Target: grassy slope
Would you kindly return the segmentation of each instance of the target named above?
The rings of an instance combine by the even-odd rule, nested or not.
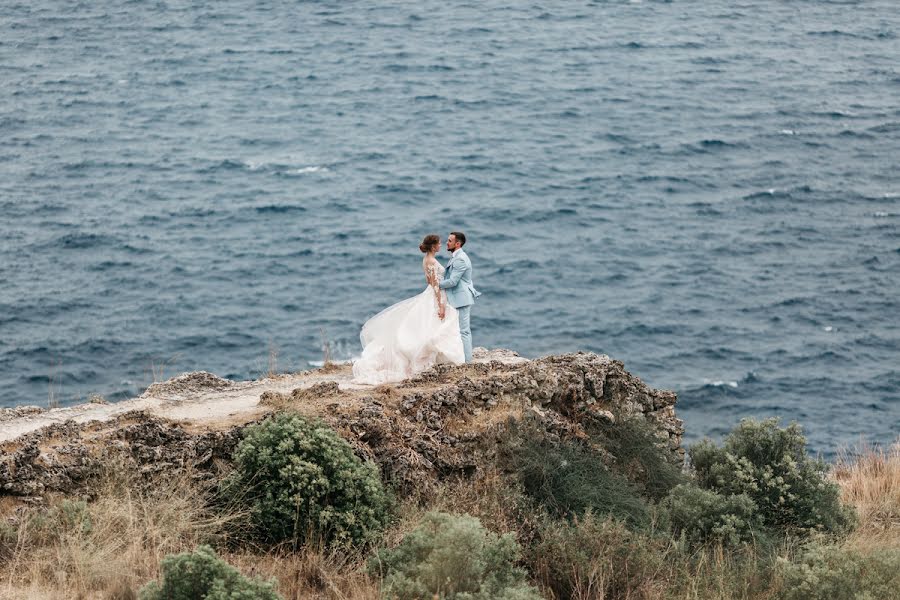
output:
[[[113,467],[98,486],[96,497],[82,506],[59,497],[51,514],[22,520],[18,529],[0,529],[0,598],[72,599],[81,598],[121,599],[134,598],[140,586],[157,576],[159,561],[167,554],[191,549],[202,542],[222,542],[230,523],[240,522],[240,515],[215,513],[203,508],[206,489],[188,473],[141,491],[124,471]],[[665,567],[635,588],[633,598],[721,599],[778,597],[781,584],[760,555],[737,556],[716,548],[692,555],[676,551],[674,542],[662,551]],[[852,458],[845,457],[833,467],[832,475],[842,488],[843,500],[856,508],[861,522],[852,534],[837,543],[843,547],[867,553],[900,548],[900,442],[889,451],[867,450]],[[247,574],[277,578],[279,591],[287,598],[377,599],[379,584],[363,572],[364,556],[334,555],[312,547],[293,555],[245,549],[221,553],[224,558]],[[494,531],[523,531],[522,520],[529,517],[516,510],[501,476],[490,473],[475,483],[462,486],[445,485],[430,506],[402,505],[399,522],[386,534],[385,544],[397,543],[427,509],[473,513]],[[797,549],[781,548],[779,554],[789,557]]]

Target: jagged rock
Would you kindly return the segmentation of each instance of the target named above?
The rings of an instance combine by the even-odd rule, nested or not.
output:
[[[675,416],[675,393],[651,388],[625,370],[621,362],[593,353],[574,353],[531,360],[521,359],[510,351],[478,351],[482,361],[466,365],[439,365],[413,379],[398,384],[366,388],[342,387],[334,380],[295,389],[289,394],[267,391],[260,396],[260,404],[270,410],[294,410],[317,417],[332,425],[361,455],[378,463],[384,476],[402,495],[427,494],[436,481],[453,476],[468,476],[492,465],[497,458],[498,440],[517,420],[535,421],[552,438],[587,438],[584,426],[592,421],[613,428],[620,417],[644,418],[658,433],[661,449],[675,462],[683,460],[681,441],[683,422]],[[201,477],[216,477],[219,463],[228,461],[246,426],[260,414],[198,433],[186,424],[135,410],[106,421],[81,424],[71,421],[49,426],[4,444],[0,456],[0,494],[33,497],[55,491],[70,492],[81,489],[103,461],[119,460],[145,475],[190,468]],[[176,378],[153,390],[156,395],[177,396],[197,387],[227,391],[234,383],[200,371]]]
[[[46,409],[36,406],[19,406],[21,407],[5,408],[0,408],[0,422],[11,420],[38,414],[45,412]]]
[[[222,390],[233,386],[234,382],[205,371],[198,371],[183,374],[164,382],[152,383],[140,397],[161,397],[183,395],[206,389]]]
[[[313,400],[313,401],[325,398],[339,396],[341,393],[338,383],[333,381],[328,381],[315,384],[307,388],[299,388],[294,390],[291,395],[291,399],[295,401]]]
[[[49,492],[77,492],[101,466],[112,461],[129,465],[141,473],[148,474],[168,470],[190,468],[202,474],[205,469],[212,476],[214,459],[228,461],[241,436],[244,425],[224,431],[214,431],[197,434],[188,433],[178,424],[141,412],[129,412],[107,423],[82,425],[71,421],[47,427],[19,438],[17,450],[0,455],[0,493],[22,496],[40,496]]]

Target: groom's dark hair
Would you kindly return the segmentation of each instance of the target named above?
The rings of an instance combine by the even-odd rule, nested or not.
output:
[[[454,236],[456,241],[460,242],[460,246],[464,246],[466,242],[466,237],[464,233],[460,232],[455,232],[455,231],[450,234]]]

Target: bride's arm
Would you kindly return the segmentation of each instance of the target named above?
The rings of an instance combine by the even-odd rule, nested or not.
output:
[[[445,305],[443,299],[443,294],[438,281],[435,269],[432,264],[426,267],[426,278],[430,287],[431,287],[435,294],[436,300],[438,307],[438,314],[441,319],[443,319],[445,315]]]

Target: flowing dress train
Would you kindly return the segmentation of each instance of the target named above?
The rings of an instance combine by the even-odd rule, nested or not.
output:
[[[464,355],[457,310],[446,304],[445,294],[436,284],[442,279],[445,269],[438,263],[433,263],[426,274],[429,284],[424,291],[413,297],[401,301],[381,311],[365,323],[359,336],[363,347],[362,356],[353,363],[353,379],[354,383],[379,384],[404,380],[439,363],[464,364]],[[445,317],[442,321],[438,315],[438,299],[439,295],[445,307]]]

